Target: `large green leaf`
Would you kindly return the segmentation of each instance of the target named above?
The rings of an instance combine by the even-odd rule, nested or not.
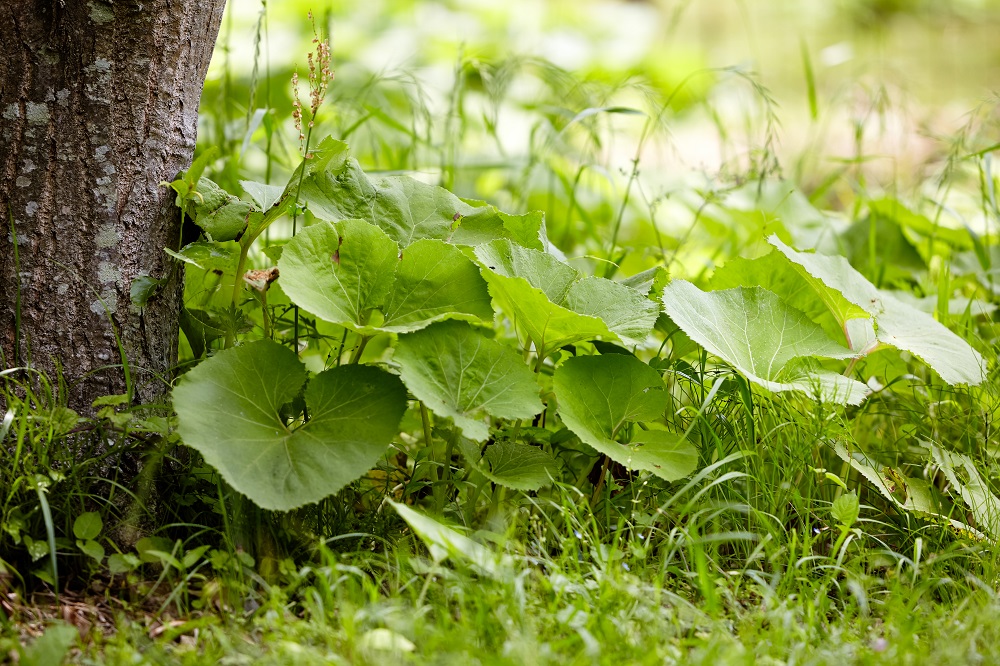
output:
[[[407,332],[419,329],[434,321],[450,318],[473,320],[478,319],[492,321],[494,314],[486,284],[475,264],[456,247],[439,240],[426,239],[415,242],[405,249],[396,271],[395,280],[384,311],[386,319],[379,329],[396,332]]]
[[[222,352],[183,376],[172,394],[178,417],[178,430],[184,442],[198,451],[237,490],[265,509],[288,510],[319,500],[334,493],[369,470],[393,439],[406,407],[406,392],[399,379],[377,368],[357,365],[343,366],[322,372],[311,380],[304,394],[310,420],[297,426],[288,424],[280,409],[298,395],[306,379],[306,370],[291,350],[264,339]]]
[[[236,197],[229,194],[210,179],[202,177],[198,181],[196,191],[188,195],[186,213],[204,230],[211,240],[220,241],[229,241],[238,238],[247,225],[247,220],[253,208],[251,204],[241,201]]]
[[[563,346],[577,342],[600,338],[616,339],[602,319],[577,313],[551,302],[542,290],[532,287],[525,278],[501,276],[485,269],[482,274],[489,286],[489,290],[496,304],[510,319],[519,335],[533,342],[538,355],[543,358]]]
[[[280,186],[276,186],[254,181],[242,180],[240,184],[261,211],[266,211],[279,203],[286,189]]]
[[[627,451],[625,460],[617,461],[631,469],[648,471],[668,481],[675,481],[687,476],[696,469],[699,458],[697,449],[678,435],[660,430],[639,430],[628,445],[624,447]]]
[[[234,241],[221,242],[215,241],[197,241],[187,245],[178,251],[174,251],[168,248],[164,250],[169,255],[179,260],[197,267],[203,270],[218,270],[225,273],[234,274],[236,270],[240,253],[240,248],[238,243]]]
[[[328,138],[318,146],[312,159],[306,163],[299,196],[316,216],[328,220],[363,219],[379,227],[403,248],[421,239],[449,240],[462,219],[469,218],[481,226],[501,229],[510,226],[519,233],[523,231],[514,221],[508,226],[492,207],[470,205],[443,188],[423,183],[407,176],[367,175],[350,155],[345,143]],[[294,175],[291,182],[297,182]]]
[[[378,331],[410,332],[442,319],[492,320],[493,312],[487,286],[475,264],[456,247],[441,241],[426,239],[410,244],[399,257],[398,246],[380,228],[360,220],[347,220],[337,223],[321,223],[307,228],[286,245],[279,263],[284,290],[294,302],[325,320],[367,333]],[[371,312],[377,309],[384,313],[384,322],[376,325],[369,324]]]
[[[930,366],[949,384],[965,383],[976,385],[983,381],[985,374],[985,361],[977,351],[930,315],[902,302],[886,292],[879,290],[842,257],[794,251],[775,236],[771,236],[769,242],[792,261],[806,279],[820,281],[827,286],[837,290],[849,301],[863,309],[874,318],[878,342],[912,353]]]
[[[775,294],[761,287],[744,287],[704,293],[688,281],[676,280],[665,286],[663,297],[666,312],[683,331],[707,350],[733,366],[750,380],[772,391],[797,390],[819,395],[825,400],[856,405],[864,399],[867,390],[864,384],[834,373],[803,373],[795,366],[786,368],[793,359],[812,356],[845,360],[854,356],[854,352],[834,342],[819,325],[813,322],[802,313],[788,306]]]
[[[692,446],[673,434],[661,431],[648,431],[637,434],[629,444],[619,443],[623,428],[631,423],[658,420],[666,407],[668,398],[661,376],[653,369],[632,356],[613,354],[609,355],[576,357],[566,360],[554,373],[553,384],[558,403],[558,413],[564,424],[584,442],[613,460],[631,469],[646,470],[669,481],[679,479],[693,471],[697,461],[697,453]]]
[[[543,409],[534,376],[514,350],[486,337],[465,322],[447,321],[434,324],[422,330],[400,336],[393,358],[401,367],[400,373],[408,389],[436,415],[453,419],[467,438],[482,442],[489,437],[489,427],[484,421],[485,415],[509,419],[531,418]]]
[[[522,246],[539,250],[543,250],[545,246],[543,239],[543,214],[537,211],[521,215],[508,215],[482,202],[465,201],[470,205],[481,206],[473,214],[460,219],[460,223],[451,236],[451,242],[459,245],[476,246],[498,239],[506,238]]]
[[[710,284],[711,290],[722,290],[735,288],[760,286],[780,296],[785,303],[801,311],[812,320],[817,322],[835,339],[845,338],[847,331],[847,321],[859,318],[869,320],[870,316],[866,311],[848,300],[838,291],[815,279],[804,278],[798,269],[782,252],[772,251],[767,255],[751,260],[740,258],[731,259],[713,275]],[[847,341],[853,350],[860,351],[854,344],[852,339]]]
[[[572,286],[581,276],[579,272],[551,255],[540,251],[522,247],[506,240],[499,240],[476,247],[475,252],[477,259],[493,273],[506,278],[523,278],[531,287],[541,290],[550,301],[556,304],[563,304]]]
[[[562,346],[576,342],[600,338],[618,340],[631,344],[639,344],[647,337],[654,325],[659,311],[657,305],[632,288],[599,277],[584,277],[577,271],[551,255],[517,245],[507,240],[498,240],[475,248],[475,254],[483,268],[483,275],[497,304],[512,321],[518,331],[534,343],[537,352],[543,357]]]
[[[367,330],[368,318],[373,310],[383,307],[393,284],[399,250],[397,244],[378,228],[361,220],[345,220],[335,223],[319,223],[303,230],[285,245],[279,264],[282,288],[291,300],[324,320],[358,330]]]
[[[653,328],[660,313],[659,305],[645,297],[641,292],[604,278],[588,276],[582,278],[571,286],[566,298],[565,305],[571,310],[580,314],[596,317],[604,321],[608,328],[623,342],[630,345],[639,345],[643,343]]]

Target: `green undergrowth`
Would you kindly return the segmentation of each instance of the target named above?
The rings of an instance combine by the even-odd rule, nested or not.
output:
[[[0,430],[0,654],[27,663],[247,663],[928,663],[997,661],[1000,498],[997,494],[997,269],[995,100],[971,113],[918,187],[902,191],[866,172],[862,122],[852,159],[802,159],[794,179],[781,169],[779,108],[759,78],[742,69],[576,75],[541,59],[459,55],[446,93],[427,91],[416,76],[370,72],[348,58],[334,82],[322,27],[313,21],[312,68],[301,68],[302,94],[258,51],[250,73],[229,62],[207,87],[197,159],[169,185],[185,215],[184,234],[167,252],[185,273],[179,365],[163,405],[131,405],[127,395],[101,397],[88,411],[68,409],[64,379],[15,368],[0,373],[4,410]],[[726,158],[718,173],[677,175],[660,168],[673,129],[700,119],[715,127]],[[131,285],[134,308],[156,298],[167,276],[149,275]],[[719,98],[750,99],[737,113],[746,136],[734,138]],[[263,4],[254,44],[267,44],[267,6]],[[520,144],[504,133],[508,122],[520,127]]]

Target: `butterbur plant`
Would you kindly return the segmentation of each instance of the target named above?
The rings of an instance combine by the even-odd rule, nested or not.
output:
[[[292,210],[282,201],[299,201],[313,221],[275,253],[278,269],[244,276],[262,294],[274,279],[292,304],[342,334],[342,343],[319,371],[307,369],[294,347],[269,339],[249,341],[216,353],[179,379],[173,395],[182,441],[199,451],[235,489],[266,509],[288,510],[323,499],[366,474],[399,436],[400,423],[411,404],[420,416],[425,447],[443,439],[447,452],[441,467],[451,470],[453,452],[459,452],[476,478],[519,490],[537,490],[562,477],[563,443],[572,439],[591,452],[599,491],[612,464],[670,483],[696,470],[700,453],[673,420],[661,334],[668,322],[765,391],[790,392],[831,403],[859,404],[870,389],[851,375],[855,363],[868,352],[890,346],[911,353],[931,366],[946,382],[975,384],[982,380],[982,357],[952,331],[875,287],[840,257],[797,251],[774,235],[771,253],[752,261],[736,260],[716,273],[707,291],[657,270],[619,282],[583,273],[550,251],[541,214],[511,215],[404,176],[365,174],[344,143],[326,138],[281,188],[246,182],[244,199],[224,193],[202,177],[183,200],[207,237],[176,254],[243,276],[249,246],[265,226]],[[247,224],[238,230],[231,223],[234,206]],[[375,339],[379,353],[364,353]],[[265,311],[265,338],[272,337]]]

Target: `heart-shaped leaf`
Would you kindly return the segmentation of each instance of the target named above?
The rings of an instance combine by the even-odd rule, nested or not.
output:
[[[661,431],[638,432],[630,444],[619,443],[623,428],[630,423],[657,420],[662,416],[668,397],[660,375],[652,368],[632,356],[614,354],[570,358],[554,371],[553,385],[558,402],[558,413],[564,424],[584,442],[613,460],[633,470],[646,470],[669,481],[678,479],[692,472],[697,462],[697,450],[674,434]]]
[[[442,319],[492,320],[494,314],[486,284],[475,264],[456,247],[440,240],[424,239],[409,245],[399,257],[397,245],[377,227],[360,220],[346,220],[338,223],[322,223],[309,227],[288,243],[279,263],[285,293],[296,303],[321,318],[366,334],[380,331],[397,333],[414,331]],[[377,309],[384,313],[382,324],[370,324],[370,314]]]
[[[394,280],[399,250],[395,242],[377,227],[360,220],[345,220],[337,223],[320,223],[306,228],[285,245],[279,265],[282,287],[291,300],[324,320],[360,331],[365,331],[371,311],[384,306]]]
[[[456,247],[440,240],[424,239],[412,244],[404,250],[385,309],[385,320],[379,329],[394,332],[408,332],[420,329],[432,322],[448,318],[492,321],[494,315],[488,290],[478,268]]]
[[[750,380],[772,391],[796,390],[816,394],[829,401],[851,404],[859,404],[867,393],[866,385],[835,373],[803,373],[795,366],[786,367],[794,359],[805,357],[844,359],[854,357],[854,352],[834,342],[819,325],[807,318],[803,313],[788,306],[775,294],[761,287],[745,287],[705,293],[687,281],[676,280],[665,286],[663,297],[665,310],[676,324],[691,338],[711,353],[729,363]]]
[[[489,427],[483,420],[485,416],[512,419],[531,418],[543,409],[534,376],[514,350],[484,336],[467,323],[446,320],[419,331],[400,336],[393,358],[400,366],[400,374],[408,389],[438,416],[451,418],[467,438],[482,442],[489,437]]]
[[[172,393],[178,417],[178,430],[184,442],[195,449],[237,490],[265,509],[288,510],[325,498],[364,474],[384,452],[397,430],[406,406],[406,392],[399,379],[379,369],[367,366],[343,366],[322,372],[310,381],[304,396],[310,420],[298,425],[288,424],[280,409],[298,395],[306,379],[306,370],[290,349],[263,339],[217,354],[185,375]]]
[[[556,459],[541,448],[510,439],[502,439],[489,446],[477,467],[485,476],[495,483],[517,490],[526,491],[534,491],[551,484],[552,480],[558,478],[559,465]]]

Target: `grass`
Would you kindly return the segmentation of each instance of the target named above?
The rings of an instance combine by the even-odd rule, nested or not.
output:
[[[888,485],[899,476],[923,480],[947,516],[989,533],[990,512],[960,499],[975,483],[952,480],[930,455],[933,445],[970,456],[984,480],[987,505],[1000,471],[996,462],[998,393],[995,315],[950,306],[949,298],[996,304],[996,178],[991,165],[997,101],[985,104],[939,142],[934,159],[900,166],[898,179],[878,170],[871,140],[889,107],[880,89],[861,102],[849,158],[818,150],[785,155],[780,101],[747,70],[699,65],[685,72],[606,70],[575,75],[538,57],[492,57],[464,49],[448,62],[450,84],[435,92],[413,72],[374,71],[338,50],[338,76],[314,132],[345,138],[368,171],[406,172],[513,211],[544,210],[549,237],[581,271],[621,278],[655,266],[697,281],[733,256],[755,256],[778,218],[818,219],[817,242],[849,227],[841,251],[876,284],[931,299],[936,315],[986,356],[992,370],[980,388],[949,387],[917,360],[881,352],[854,369],[858,378],[879,377],[885,384],[858,408],[825,407],[803,395],[764,393],[672,331],[657,354],[673,399],[671,427],[698,447],[699,470],[673,484],[612,467],[603,483],[591,477],[594,458],[570,440],[560,445],[567,478],[535,494],[479,486],[411,409],[389,454],[368,476],[331,498],[288,514],[264,512],[240,497],[177,438],[169,409],[110,398],[95,418],[81,419],[66,406],[63,379],[4,372],[0,479],[0,654],[22,663],[57,663],[65,651],[75,663],[640,664],[825,664],[992,663],[1000,661],[999,565],[993,541],[951,529],[941,516],[906,510],[836,452],[837,445],[869,456]],[[263,6],[250,39],[224,30],[219,53],[227,56],[206,88],[200,137],[221,152],[209,167],[212,178],[234,192],[241,177],[281,183],[296,166],[297,133],[290,131],[289,63],[270,59],[274,7]],[[386,499],[403,501],[458,527],[511,564],[488,570],[459,548],[436,552],[393,512]],[[720,155],[716,171],[677,171],[678,128],[709,128]],[[229,303],[232,283],[189,269],[184,300],[190,309]],[[871,213],[871,202],[896,194],[932,222],[924,234]],[[300,329],[315,363],[347,338],[303,314]],[[833,126],[845,109],[823,106],[823,80],[808,64],[808,112]],[[297,318],[280,292],[271,291],[272,329],[288,339]],[[971,246],[953,243],[942,218],[984,221]],[[102,558],[92,556],[77,521],[99,515]],[[239,70],[232,53],[251,44],[257,50],[250,73]],[[794,163],[794,186],[774,188],[783,163]],[[182,368],[200,356],[183,337]],[[255,336],[264,324],[257,308],[248,317]],[[253,267],[269,266],[269,258],[254,252]],[[292,231],[275,225],[275,243]],[[857,496],[858,515],[842,511]],[[817,146],[826,130],[811,124]],[[805,40],[794,47],[810,63]]]

